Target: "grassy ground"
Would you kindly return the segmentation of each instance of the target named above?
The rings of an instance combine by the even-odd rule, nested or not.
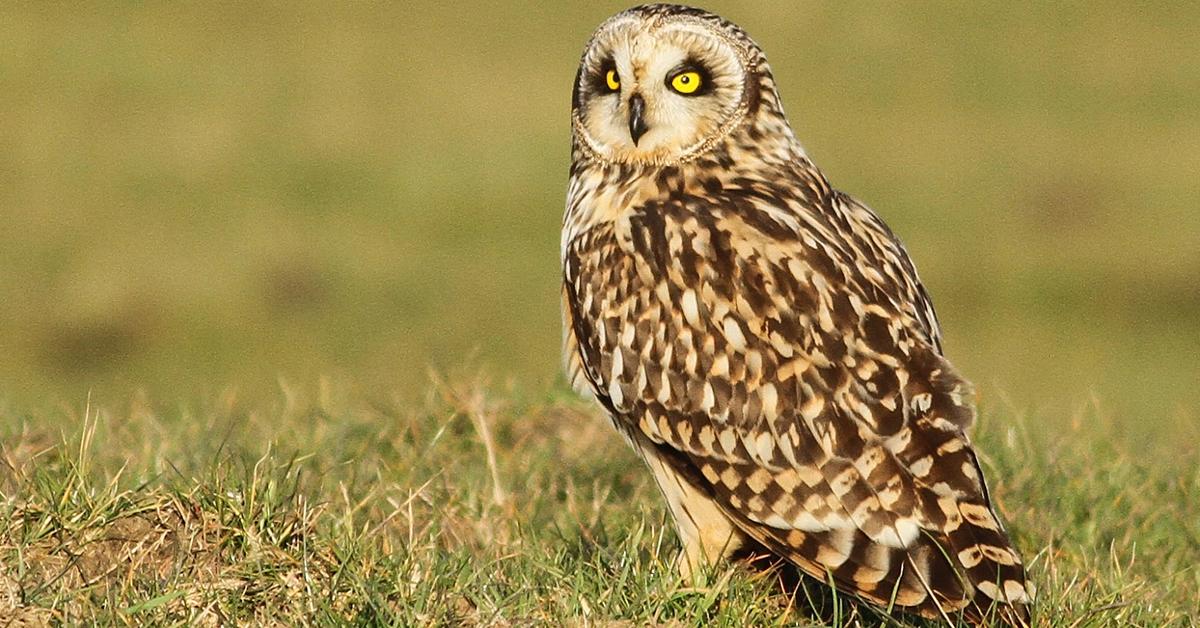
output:
[[[438,393],[419,409],[383,403],[360,407],[332,390],[284,390],[272,407],[248,408],[231,395],[203,407],[157,410],[135,400],[126,407],[63,412],[52,423],[28,421],[5,442],[0,478],[5,496],[0,534],[0,616],[40,623],[176,624],[307,623],[546,625],[767,625],[808,620],[806,606],[779,593],[771,577],[736,567],[711,573],[709,587],[685,587],[678,582],[672,565],[677,546],[656,492],[638,461],[592,408],[573,400],[484,386],[433,384]],[[1196,621],[1200,527],[1194,514],[1200,506],[1196,428],[1150,454],[1131,452],[1101,407],[1083,410],[1059,431],[1037,429],[1043,420],[996,407],[986,411],[977,437],[997,500],[1040,588],[1037,626],[1187,626]],[[826,605],[827,618],[837,625],[862,617]]]
[[[568,157],[567,95],[580,49],[593,26],[624,3],[590,2],[569,9],[521,0],[467,8],[441,3],[332,3],[304,1],[272,4],[10,4],[0,7],[0,565],[0,617],[43,623],[301,622],[420,623],[774,623],[791,616],[769,579],[738,570],[714,573],[710,588],[680,588],[669,566],[677,547],[649,476],[595,412],[565,391],[559,374],[558,233]],[[1200,119],[1199,8],[1185,3],[1133,7],[1125,3],[900,4],[778,1],[709,3],[748,29],[768,51],[796,132],[835,184],[873,205],[906,241],[940,310],[950,357],[982,390],[984,413],[977,436],[994,489],[1041,590],[1041,625],[1189,625],[1200,621],[1200,451],[1200,279]],[[452,373],[449,385],[430,383],[429,367]]]

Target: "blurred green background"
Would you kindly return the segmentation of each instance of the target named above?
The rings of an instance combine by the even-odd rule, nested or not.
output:
[[[5,3],[0,22],[0,399],[18,409],[81,401],[90,392],[102,402],[119,403],[139,391],[165,403],[234,388],[243,395],[277,394],[279,379],[306,385],[324,376],[369,395],[419,394],[429,368],[480,370],[536,391],[559,381],[558,242],[568,159],[570,85],[581,48],[595,25],[625,3],[552,4],[514,1],[458,6],[440,3]],[[706,6],[743,25],[769,53],[795,132],[835,184],[873,206],[905,240],[934,297],[946,330],[948,354],[994,403],[1065,413],[1094,402],[1137,435],[1150,419],[1196,419],[1200,339],[1200,4],[778,2],[710,2]]]

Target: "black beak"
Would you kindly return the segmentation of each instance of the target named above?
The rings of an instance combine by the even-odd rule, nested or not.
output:
[[[644,119],[644,115],[645,103],[643,97],[636,93],[631,96],[629,103],[629,129],[631,138],[636,147],[640,138],[648,129]]]

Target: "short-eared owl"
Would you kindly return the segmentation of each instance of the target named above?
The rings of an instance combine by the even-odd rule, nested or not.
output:
[[[585,48],[572,96],[573,148],[563,233],[565,348],[571,382],[593,393],[650,468],[669,505],[684,548],[679,564],[685,575],[749,545],[776,555],[808,574],[878,607],[947,620],[1026,622],[1031,597],[1022,563],[993,510],[967,430],[974,418],[973,390],[942,355],[939,327],[932,305],[902,244],[869,208],[831,186],[792,135],[763,52],[740,27],[706,11],[671,5],[647,5],[623,12],[602,23]]]

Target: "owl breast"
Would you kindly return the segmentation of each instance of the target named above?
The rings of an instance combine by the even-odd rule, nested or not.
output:
[[[891,396],[895,410],[897,382],[884,377],[892,371],[878,368],[832,322],[864,306],[850,294],[830,290],[832,265],[823,270],[796,253],[801,238],[792,230],[763,216],[761,226],[748,223],[745,217],[690,199],[648,203],[595,226],[569,244],[566,257],[567,286],[582,362],[596,391],[624,421],[633,422],[652,439],[680,442],[696,453],[711,455],[724,426],[749,429],[796,414],[798,402],[849,386],[843,362],[851,351],[878,395]],[[806,456],[797,451],[750,451],[738,444],[721,453],[748,456],[774,466]],[[692,418],[694,428],[682,434],[672,416]]]
[[[707,198],[667,189],[663,195],[620,210],[608,210],[609,219],[595,222],[568,242],[564,249],[565,285],[572,298],[578,335],[592,381],[604,382],[616,407],[631,409],[634,398],[671,400],[681,409],[737,413],[739,407],[723,408],[727,396],[741,398],[740,391],[687,391],[705,381],[718,379],[752,390],[783,373],[839,361],[855,349],[856,338],[847,338],[833,321],[869,319],[868,304],[890,316],[897,300],[883,273],[839,260],[868,244],[839,243],[833,221],[788,210],[789,195],[744,182],[736,189],[714,183]],[[904,335],[905,329],[888,330],[889,322],[880,321],[885,335]],[[796,205],[813,202],[797,195]],[[757,201],[770,197],[769,206]]]

